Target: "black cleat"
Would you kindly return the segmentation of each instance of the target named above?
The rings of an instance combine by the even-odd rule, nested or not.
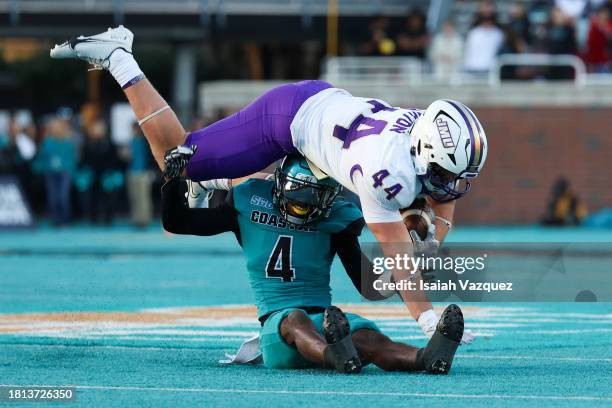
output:
[[[450,304],[444,311],[437,325],[435,332],[424,349],[422,349],[422,357],[425,370],[432,374],[446,374],[450,371],[453,359],[462,337],[464,329],[464,321],[461,309],[456,304]]]
[[[326,358],[329,364],[335,367],[338,372],[343,373],[360,373],[362,365],[350,334],[350,326],[348,320],[343,312],[337,307],[331,306],[326,309],[324,314],[323,329],[324,336],[328,345],[325,352]]]

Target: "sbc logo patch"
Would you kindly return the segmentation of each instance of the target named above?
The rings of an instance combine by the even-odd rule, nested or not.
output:
[[[272,209],[273,205],[270,201],[265,198],[262,197],[257,195],[253,195],[250,200],[250,204],[256,206],[262,207],[268,209]]]

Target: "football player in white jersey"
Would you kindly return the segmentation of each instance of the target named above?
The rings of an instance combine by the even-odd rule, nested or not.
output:
[[[125,92],[160,167],[169,178],[185,168],[186,176],[194,181],[242,177],[256,172],[288,154],[300,153],[307,158],[318,177],[331,177],[359,196],[365,219],[370,229],[380,243],[404,244],[382,246],[386,256],[393,257],[399,253],[412,253],[412,243],[417,234],[410,234],[402,221],[401,210],[409,206],[419,194],[427,195],[436,213],[436,232],[426,239],[434,248],[445,236],[452,223],[455,201],[469,190],[470,180],[479,174],[487,156],[487,140],[481,124],[471,110],[459,102],[448,100],[436,100],[425,110],[395,108],[379,100],[356,97],[323,81],[307,81],[279,86],[267,92],[239,112],[202,129],[187,134],[175,114],[143,74],[132,54],[133,34],[122,25],[97,35],[72,39],[51,49],[51,58],[80,58],[101,69],[108,69]],[[438,319],[424,293],[420,291],[401,292],[408,309],[426,334],[432,336]],[[395,279],[421,279],[417,274],[393,270]]]

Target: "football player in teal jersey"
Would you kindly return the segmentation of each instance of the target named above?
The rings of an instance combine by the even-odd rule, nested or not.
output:
[[[336,253],[356,287],[360,290],[361,262],[368,259],[361,253],[358,238],[365,223],[357,205],[338,197],[341,188],[332,178],[317,179],[302,156],[288,156],[276,171],[274,180],[250,179],[232,188],[223,204],[213,208],[189,208],[185,194],[185,183],[179,178],[170,179],[162,189],[162,212],[164,228],[171,233],[209,236],[229,231],[234,233],[246,256],[249,282],[255,294],[258,318],[261,323],[260,344],[264,364],[270,368],[330,367],[344,373],[357,373],[363,365],[372,363],[385,370],[402,371],[422,371],[447,374],[463,334],[463,316],[458,306],[452,304],[442,314],[435,333],[423,349],[392,341],[373,322],[355,314],[345,313],[331,304],[330,269]]]

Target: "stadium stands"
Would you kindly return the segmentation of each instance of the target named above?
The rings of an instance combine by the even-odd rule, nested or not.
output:
[[[5,159],[0,172],[18,175],[35,213],[44,215],[45,197],[39,160],[30,151],[40,151],[52,123],[61,115],[53,113],[61,106],[69,106],[77,113],[69,117],[70,133],[80,157],[94,121],[103,121],[106,135],[117,145],[121,174],[129,174],[132,131],[122,95],[99,71],[86,75],[82,65],[51,64],[46,54],[51,43],[78,32],[89,33],[121,21],[137,32],[136,52],[141,65],[191,130],[198,128],[244,105],[271,86],[296,79],[321,77],[356,94],[377,97],[399,106],[424,106],[439,97],[455,98],[488,113],[494,130],[512,127],[499,118],[514,117],[515,110],[528,107],[533,115],[555,109],[560,119],[544,130],[534,122],[532,129],[519,131],[527,142],[538,131],[545,140],[565,128],[566,112],[575,111],[581,121],[593,120],[600,124],[599,111],[607,113],[612,105],[612,78],[610,72],[609,28],[612,20],[603,8],[612,4],[603,0],[584,2],[584,8],[570,8],[563,1],[550,1],[400,0],[267,0],[257,1],[257,7],[249,0],[0,0],[0,68],[0,153]],[[597,208],[610,205],[607,197],[585,172],[570,180],[587,194],[587,203]],[[494,51],[483,70],[467,69],[466,50],[486,46]],[[79,208],[77,196],[92,183],[81,161],[73,179],[74,208]],[[507,223],[538,220],[537,212],[521,212],[512,207],[504,209]],[[334,20],[333,5],[337,4],[338,23],[334,49],[329,49],[327,24]],[[462,217],[470,222],[479,222],[479,210],[489,200],[475,193],[473,214]],[[544,180],[523,179],[520,190],[539,185],[547,192],[554,174]],[[122,198],[126,188],[121,179],[107,175],[108,181]],[[599,140],[601,123],[588,137]],[[474,28],[492,35],[479,38]],[[127,208],[120,204],[116,210],[125,215]],[[454,61],[446,66],[439,65],[450,58]]]

